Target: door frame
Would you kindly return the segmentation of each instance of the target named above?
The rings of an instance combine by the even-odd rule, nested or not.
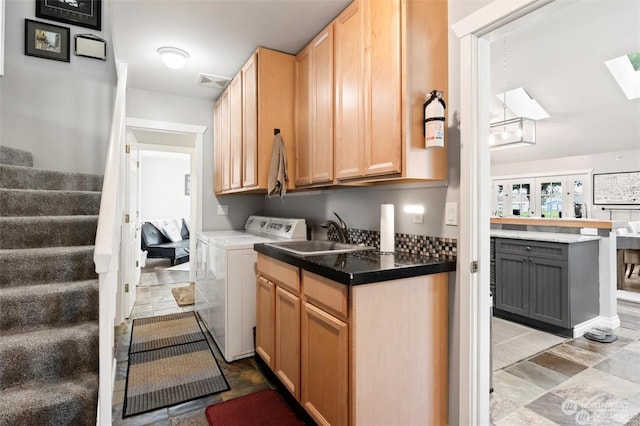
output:
[[[489,134],[490,100],[490,86],[484,82],[490,81],[490,34],[512,30],[522,25],[521,21],[513,25],[508,25],[525,16],[530,17],[544,12],[539,9],[557,0],[496,0],[450,26],[460,42],[460,171],[460,240],[464,244],[458,244],[458,257],[457,286],[460,290],[459,298],[460,316],[460,336],[458,398],[458,424],[481,425],[490,423],[489,389],[490,385],[490,344],[489,277],[490,255],[490,220],[491,198],[482,196],[491,187],[490,166],[490,150],[486,138]]]
[[[201,220],[202,200],[201,189],[203,184],[202,179],[203,162],[202,155],[204,134],[207,130],[207,126],[144,119],[132,117],[127,117],[125,123],[126,133],[135,139],[138,150],[143,150],[177,152],[190,154],[191,191],[190,218],[190,253],[195,253],[196,239],[196,233],[201,231]],[[159,133],[161,142],[151,144],[144,136],[149,132]],[[191,282],[195,282],[195,274],[196,262],[190,257],[189,277]],[[125,179],[125,186],[138,185],[138,182],[131,182],[128,175]],[[120,308],[121,315],[120,322],[125,320],[123,312]],[[124,293],[124,287],[118,290]],[[134,259],[125,259],[126,262]],[[177,135],[173,139],[172,135]],[[121,282],[121,287],[125,286]],[[138,173],[138,181],[140,176]]]

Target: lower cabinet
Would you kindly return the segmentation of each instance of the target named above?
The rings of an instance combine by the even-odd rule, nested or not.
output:
[[[579,323],[598,316],[599,307],[598,240],[573,243],[560,243],[496,238],[495,254],[496,280],[495,308],[500,311],[556,327],[556,331],[568,330]]]
[[[256,352],[265,362],[316,423],[323,425],[361,425],[418,424],[447,425],[448,389],[448,274],[444,273],[354,286],[347,286],[258,253],[256,337]]]
[[[342,425],[348,425],[348,367],[349,363],[348,354],[348,324],[309,303],[305,303],[302,318],[302,369],[303,387],[301,403],[319,424]]]
[[[269,281],[262,276],[258,276],[257,281],[256,306],[256,351],[267,365],[274,370],[275,350],[275,284]]]
[[[274,371],[284,385],[297,400],[300,400],[300,335],[301,329],[300,325],[301,305],[300,297],[278,286],[276,290],[275,315],[275,366]]]

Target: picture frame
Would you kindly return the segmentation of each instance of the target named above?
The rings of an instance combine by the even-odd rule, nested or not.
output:
[[[106,41],[98,37],[91,34],[76,34],[74,37],[75,43],[74,54],[77,56],[81,56],[106,61],[107,50],[106,47]]]
[[[626,172],[620,172],[593,174],[593,205],[621,205],[628,206],[640,205],[640,171],[628,171]]]
[[[43,19],[51,20],[101,31],[101,20],[102,0],[36,0],[36,17]]]
[[[70,28],[59,26],[43,22],[25,19],[25,55],[65,62],[70,62]]]

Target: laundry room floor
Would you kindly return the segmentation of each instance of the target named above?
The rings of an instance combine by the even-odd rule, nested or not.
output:
[[[231,389],[224,392],[148,413],[122,419],[127,369],[128,352],[131,335],[132,319],[193,311],[194,305],[179,308],[171,292],[171,288],[186,286],[189,282],[174,282],[167,284],[159,284],[150,279],[144,282],[142,278],[137,288],[137,299],[130,318],[116,330],[116,349],[117,369],[113,400],[112,417],[114,426],[143,426],[147,425],[168,426],[208,426],[204,411],[207,406],[268,388],[277,389],[283,396],[286,391],[280,388],[276,380],[269,380],[268,373],[263,374],[253,357],[227,363],[222,356],[209,333],[205,334],[223,373]],[[299,407],[292,407],[300,420],[305,424],[314,424]],[[204,324],[200,323],[202,329],[206,330]]]

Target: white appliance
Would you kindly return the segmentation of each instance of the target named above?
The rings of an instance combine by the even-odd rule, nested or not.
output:
[[[197,255],[195,309],[204,322],[225,359],[229,362],[254,355],[253,329],[255,325],[256,295],[256,253],[253,249],[253,244],[290,240],[297,241],[306,240],[306,224],[304,219],[279,218],[251,216],[246,221],[244,231],[215,231],[198,233],[196,247]]]

